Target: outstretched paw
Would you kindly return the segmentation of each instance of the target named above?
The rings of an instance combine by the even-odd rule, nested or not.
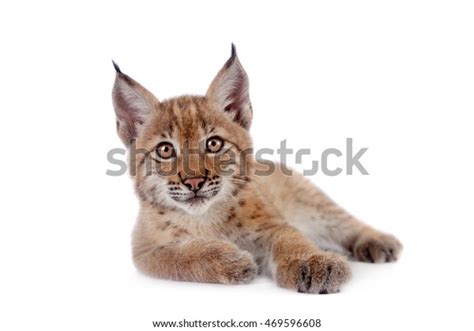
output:
[[[363,235],[356,241],[352,249],[352,254],[358,261],[376,263],[392,262],[397,260],[402,249],[402,245],[398,239],[391,235],[376,232],[368,235]]]

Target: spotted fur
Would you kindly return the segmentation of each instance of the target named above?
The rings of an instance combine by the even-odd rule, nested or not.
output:
[[[345,255],[366,262],[390,262],[397,259],[402,247],[395,237],[378,231],[354,218],[331,200],[301,174],[285,175],[278,163],[274,165],[275,171],[267,175],[256,175],[268,166],[253,159],[251,138],[248,131],[253,114],[248,91],[248,79],[233,47],[231,56],[214,80],[204,96],[183,96],[161,101],[118,68],[113,93],[113,102],[116,110],[118,135],[130,150],[130,170],[140,202],[140,211],[133,235],[133,257],[136,267],[143,272],[152,276],[176,280],[236,284],[248,282],[259,273],[267,274],[281,286],[301,292],[314,293],[335,293],[350,278],[351,274]],[[165,160],[157,153],[157,145],[164,142],[169,143],[175,156]],[[222,150],[217,153],[210,153],[205,144],[212,137],[219,137],[223,142]],[[204,179],[197,188],[186,182],[195,178]]]

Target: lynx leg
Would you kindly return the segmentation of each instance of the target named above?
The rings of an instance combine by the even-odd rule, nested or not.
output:
[[[323,244],[336,244],[327,248],[340,247],[344,251],[350,253],[357,261],[376,263],[397,261],[402,248],[401,243],[393,236],[379,231],[365,224],[358,220],[339,206],[323,193],[314,187],[313,201],[304,201],[305,197],[300,196],[298,201],[296,201],[296,208],[300,208],[307,215],[306,220],[299,219],[295,226],[303,228],[308,235]]]
[[[261,241],[269,248],[271,273],[278,285],[305,293],[314,293],[325,294],[338,292],[342,285],[351,278],[351,272],[346,260],[343,256],[318,249],[314,243],[296,229],[287,224],[282,224],[271,228],[261,237]]]
[[[201,282],[213,283],[236,284],[245,283],[253,279],[257,274],[258,267],[249,253],[240,249],[232,243],[221,240],[206,240],[195,239],[187,241],[167,244],[162,246],[157,244],[153,245],[144,245],[143,242],[135,246],[133,252],[134,262],[138,269],[146,274],[156,277],[175,280]]]
[[[335,203],[328,196],[302,175],[293,171],[291,176],[284,174],[278,166],[275,172],[268,178],[261,179],[261,186],[265,194],[272,196],[276,207],[288,223],[295,227],[317,243],[320,248],[345,253],[349,253],[357,260],[365,262],[389,262],[397,260],[403,246],[394,236],[378,231],[358,220]]]

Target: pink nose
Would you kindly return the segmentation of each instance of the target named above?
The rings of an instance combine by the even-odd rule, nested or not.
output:
[[[183,181],[184,185],[188,187],[188,189],[196,193],[198,191],[202,188],[204,183],[206,179],[205,177],[195,177],[193,178],[188,178],[184,180]]]

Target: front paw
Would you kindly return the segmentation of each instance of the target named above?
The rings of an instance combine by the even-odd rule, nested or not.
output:
[[[250,253],[243,251],[238,251],[234,252],[229,252],[222,254],[222,259],[219,259],[219,264],[216,268],[219,282],[225,284],[238,284],[247,283],[254,279],[258,273],[258,267]]]
[[[402,249],[402,245],[398,239],[391,235],[377,232],[374,232],[367,235],[363,235],[357,239],[352,249],[352,253],[356,260],[364,262],[380,263],[396,261],[398,258]]]
[[[325,294],[338,292],[342,284],[349,280],[351,276],[351,272],[348,263],[342,256],[332,253],[325,253],[321,252],[302,258],[297,258],[290,257],[279,263],[276,276],[278,284],[283,287],[296,289],[298,292],[309,293],[314,293]]]

